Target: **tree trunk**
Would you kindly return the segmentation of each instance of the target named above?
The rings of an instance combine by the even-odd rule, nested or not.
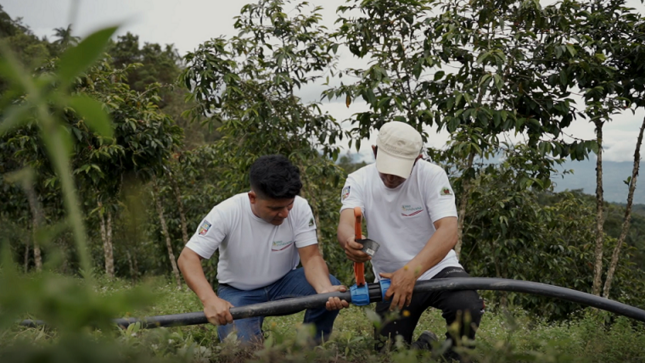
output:
[[[180,189],[173,175],[172,170],[168,175],[171,182],[176,199],[177,204],[180,217],[180,220],[182,228],[182,234],[184,246],[188,241],[188,236],[186,218],[184,210],[183,201],[182,203]]]
[[[127,255],[130,273],[130,275],[133,280],[133,281],[137,281],[137,276],[135,270],[132,256],[129,250],[126,250],[126,255]]]
[[[43,218],[42,208],[39,203],[35,192],[32,185],[29,182],[24,185],[32,215],[32,236],[34,252],[34,258],[36,269],[38,272],[42,271],[42,262],[41,251],[38,244],[37,239],[37,233],[38,229],[42,226]],[[27,252],[29,247],[28,248],[29,244],[27,244]],[[27,258],[25,262],[28,262]],[[27,257],[28,259],[28,252]]]
[[[69,260],[69,247],[66,243],[64,238],[60,237],[59,236],[56,240],[55,244],[59,250],[61,254],[62,262],[61,266],[59,270],[61,274],[66,274],[70,273]]]
[[[29,254],[30,250],[29,248],[29,244],[28,240],[26,240],[25,245],[24,265],[24,273],[27,273],[28,271]]]
[[[161,197],[157,188],[156,181],[153,182],[154,193],[153,197],[155,200],[157,210],[162,230],[162,234],[164,235],[166,241],[166,245],[173,272],[177,285],[178,289],[181,289],[182,286],[180,276],[175,257],[173,252],[172,245],[164,215],[163,211],[163,207],[161,201]]]
[[[40,248],[36,242],[34,240],[34,257],[35,261],[36,269],[38,272],[42,271],[42,259],[41,252]]]
[[[107,215],[107,220],[106,222],[105,214],[102,210],[102,203],[98,201],[99,210],[100,230],[101,238],[103,243],[104,259],[104,263],[106,275],[110,278],[114,278],[114,270],[113,251],[113,247],[111,241],[111,214],[108,210]]]
[[[134,273],[134,277],[135,275],[137,280],[138,280],[139,273],[138,266],[137,254],[135,253],[132,258],[133,262]]]
[[[631,212],[633,201],[633,197],[639,172],[640,159],[640,149],[645,128],[645,119],[644,117],[637,139],[636,147],[634,155],[634,161],[631,179],[629,185],[627,201],[623,223],[621,229],[621,233],[613,252],[603,290],[603,297],[609,298],[611,286],[622,246],[625,240],[630,226]]]
[[[111,212],[108,208],[107,213],[107,232],[106,230],[107,238],[107,244],[108,246],[105,252],[107,260],[106,261],[106,271],[109,277],[114,278],[115,274],[114,261],[113,251],[112,232],[113,228],[112,227],[112,223]]]
[[[459,259],[460,255],[462,245],[463,231],[468,199],[469,199],[470,195],[472,181],[470,178],[466,178],[463,182],[462,194],[460,197],[460,202],[458,214],[458,240],[454,248],[456,254]],[[475,153],[471,152],[468,157],[466,169],[467,170],[472,167],[474,159]]]
[[[595,121],[596,129],[596,135],[598,146],[596,169],[596,181],[597,185],[596,190],[596,243],[594,255],[595,255],[594,275],[592,291],[595,296],[600,296],[602,280],[603,251],[604,231],[603,232],[604,216],[603,206],[604,202],[603,196],[602,169],[602,140],[603,136],[602,131],[603,123],[600,119]]]

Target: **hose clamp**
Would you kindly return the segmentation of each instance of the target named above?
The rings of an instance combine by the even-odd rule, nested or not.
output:
[[[368,287],[366,283],[364,285],[359,287],[356,285],[351,286],[350,289],[352,303],[357,306],[364,306],[370,303]]]
[[[380,279],[379,282],[381,290],[382,301],[387,301],[385,295],[391,284],[391,280],[389,279]]]

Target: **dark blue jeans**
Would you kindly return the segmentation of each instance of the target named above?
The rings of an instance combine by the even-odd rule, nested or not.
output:
[[[303,268],[299,268],[289,272],[281,279],[268,286],[252,290],[240,290],[227,285],[220,285],[217,293],[219,297],[229,302],[235,307],[283,299],[316,294],[315,290],[306,279]],[[255,317],[236,320],[233,323],[218,327],[218,334],[221,341],[235,330],[239,341],[247,343],[261,342],[263,340],[262,325],[264,317]],[[322,338],[326,340],[331,334],[333,323],[340,311],[328,311],[324,306],[320,308],[307,310],[304,317],[304,323],[311,323],[315,325],[316,333],[316,340]],[[340,285],[340,281],[330,274],[331,285]]]

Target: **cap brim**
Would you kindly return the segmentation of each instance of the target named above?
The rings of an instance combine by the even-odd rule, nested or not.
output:
[[[414,164],[415,159],[406,159],[398,157],[392,156],[380,148],[377,153],[376,160],[376,165],[377,169],[380,173],[394,175],[398,176],[405,179],[409,178],[411,173],[412,168]]]

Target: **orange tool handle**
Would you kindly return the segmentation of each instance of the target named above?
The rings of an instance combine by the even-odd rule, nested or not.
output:
[[[354,207],[355,223],[355,240],[362,239],[362,230],[361,226],[362,222],[362,211],[360,207]],[[364,263],[358,263],[354,262],[354,271],[356,283],[357,286],[361,286],[365,285],[364,267]]]

